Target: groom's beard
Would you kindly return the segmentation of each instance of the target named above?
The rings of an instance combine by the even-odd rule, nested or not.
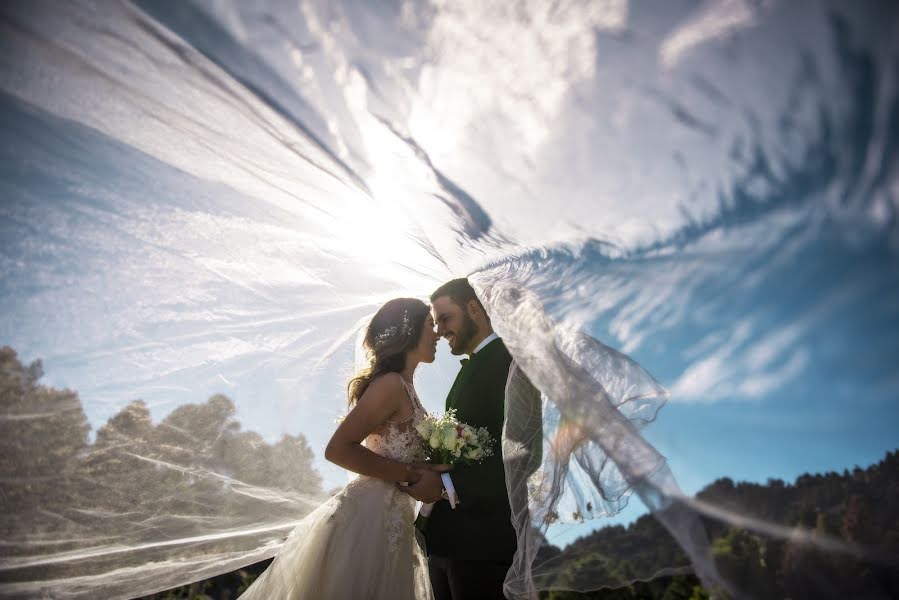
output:
[[[454,332],[454,343],[450,344],[451,352],[454,355],[466,354],[466,349],[478,330],[477,325],[471,317],[463,312],[463,323],[459,331]]]

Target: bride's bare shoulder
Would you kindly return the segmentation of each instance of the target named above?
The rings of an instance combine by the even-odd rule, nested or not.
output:
[[[379,419],[388,419],[403,407],[403,400],[407,393],[404,388],[402,377],[397,373],[387,373],[372,380],[358,402],[358,407],[371,414],[377,415]]]
[[[371,395],[375,397],[393,397],[400,393],[405,394],[405,391],[402,378],[398,373],[386,373],[373,379],[366,390],[364,395]]]

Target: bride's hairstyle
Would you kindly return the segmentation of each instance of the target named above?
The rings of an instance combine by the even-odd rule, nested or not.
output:
[[[420,338],[430,307],[419,299],[413,298],[397,298],[389,301],[378,310],[367,327],[363,344],[368,354],[369,365],[350,380],[348,386],[348,402],[352,405],[361,397],[371,382],[380,375],[393,372],[401,372],[405,366],[406,354],[415,348]]]

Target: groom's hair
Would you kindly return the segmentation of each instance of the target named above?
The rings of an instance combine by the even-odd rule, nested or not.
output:
[[[431,294],[430,299],[432,303],[438,298],[446,296],[450,298],[453,302],[464,309],[467,304],[470,300],[474,300],[479,305],[489,321],[489,317],[481,302],[477,297],[474,290],[466,278],[457,278],[443,284],[439,287]]]

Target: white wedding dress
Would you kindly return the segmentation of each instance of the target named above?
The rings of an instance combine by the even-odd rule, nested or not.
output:
[[[425,558],[414,538],[414,500],[394,487],[394,483],[359,475],[341,491],[302,520],[290,534],[281,550],[267,570],[240,596],[240,600],[363,600],[429,600],[433,598]],[[365,446],[380,455],[404,462],[423,460],[424,456],[415,427],[426,415],[413,387],[404,382],[413,410],[411,417],[399,422],[388,422],[365,439]]]

